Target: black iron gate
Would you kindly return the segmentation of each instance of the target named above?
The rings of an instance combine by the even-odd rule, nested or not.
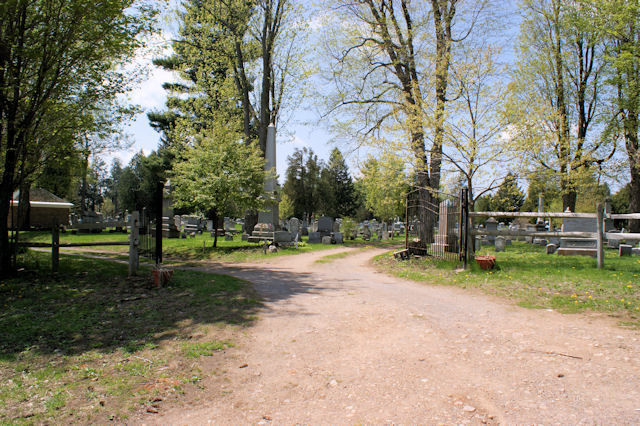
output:
[[[463,263],[466,267],[466,253],[468,242],[468,213],[467,190],[463,188],[458,196],[429,188],[415,188],[407,194],[406,201],[405,247],[408,253],[413,255],[430,256]]]

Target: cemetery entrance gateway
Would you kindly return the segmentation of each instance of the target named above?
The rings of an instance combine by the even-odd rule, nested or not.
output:
[[[408,255],[429,256],[462,263],[466,267],[466,256],[468,240],[468,213],[467,190],[463,188],[458,196],[429,188],[420,188],[414,187],[406,196],[405,250]]]

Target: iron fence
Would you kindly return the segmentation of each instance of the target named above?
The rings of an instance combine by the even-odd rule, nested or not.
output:
[[[466,190],[462,190],[459,196],[432,189],[417,187],[408,193],[406,199],[406,230],[405,247],[408,252],[413,255],[429,256],[457,262],[464,262],[467,243],[466,233],[468,218],[466,195]]]

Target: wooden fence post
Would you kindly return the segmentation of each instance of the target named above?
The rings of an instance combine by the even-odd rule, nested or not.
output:
[[[129,276],[134,276],[136,275],[139,264],[138,246],[139,242],[139,211],[135,211],[131,213],[129,223],[130,232],[129,249]]]
[[[53,273],[58,272],[59,266],[59,228],[58,223],[54,221],[52,228],[52,234],[51,253],[52,271]]]
[[[598,202],[597,207],[597,268],[602,269],[604,265],[604,209],[602,204]]]

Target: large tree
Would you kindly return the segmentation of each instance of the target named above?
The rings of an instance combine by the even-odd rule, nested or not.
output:
[[[304,218],[308,219],[315,213],[319,206],[320,190],[320,177],[322,164],[310,148],[306,148],[300,149],[296,149],[293,154],[287,158],[288,166],[286,172],[283,193],[292,205],[293,215],[299,218]]]
[[[592,18],[588,23],[593,28],[604,36],[607,43],[606,58],[611,67],[608,82],[615,94],[615,107],[613,123],[625,146],[629,165],[630,182],[629,201],[629,207],[632,212],[640,212],[640,23],[640,2],[636,0],[582,0],[578,3],[590,12]],[[630,221],[630,228],[633,232],[640,233],[640,220]]]
[[[93,0],[6,0],[0,6],[0,275],[9,271],[11,254],[8,237],[7,220],[10,199],[14,190],[58,154],[59,150],[74,142],[84,124],[79,119],[84,111],[93,109],[97,102],[111,99],[126,86],[127,74],[119,65],[129,60],[140,43],[140,34],[149,28],[153,3],[133,0],[105,0],[97,7]]]
[[[243,141],[240,132],[234,132],[222,123],[219,127],[211,129],[201,135],[192,143],[183,147],[172,172],[172,183],[175,188],[174,194],[176,206],[191,208],[206,215],[216,223],[219,216],[226,214],[237,214],[247,209],[255,209],[261,206],[263,199],[265,171],[263,158],[257,144],[246,145]],[[218,244],[216,235],[214,247]]]
[[[362,0],[357,1],[340,1],[335,9],[341,13],[337,25],[340,30],[329,32],[325,44],[331,57],[329,77],[334,89],[330,109],[339,126],[358,138],[360,142],[385,139],[385,135],[394,134],[404,136],[410,157],[405,160],[413,165],[416,186],[421,188],[419,195],[425,202],[433,202],[436,194],[428,189],[440,189],[446,110],[450,100],[448,95],[453,45],[469,36],[480,10],[485,7],[485,0],[471,5],[470,23],[456,26],[459,0],[430,0],[428,9],[422,2],[411,2],[407,0]],[[427,245],[433,237],[431,217],[425,213],[422,240]],[[431,31],[433,44],[427,45],[428,55],[423,50],[424,35]],[[427,95],[431,91],[431,100],[427,102]]]
[[[330,157],[325,167],[321,170],[320,181],[320,208],[323,214],[333,217],[348,217],[353,215],[357,207],[356,192],[344,158],[338,148],[334,148],[331,152]]]
[[[518,49],[519,58],[514,73],[512,86],[514,97],[509,106],[512,123],[512,134],[535,168],[542,167],[559,175],[562,190],[563,210],[575,211],[579,181],[591,173],[591,168],[600,167],[614,155],[615,147],[605,134],[596,134],[594,126],[599,115],[603,115],[603,76],[604,62],[602,41],[597,32],[590,30],[580,23],[585,19],[585,11],[574,3],[557,0],[534,1],[528,0],[524,2],[525,17],[522,23]]]

